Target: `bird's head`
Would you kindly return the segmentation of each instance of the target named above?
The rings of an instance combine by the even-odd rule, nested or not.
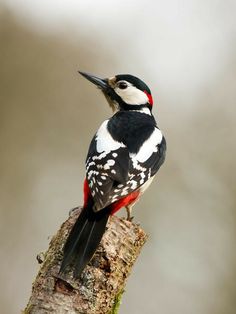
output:
[[[99,88],[101,89],[107,100],[110,105],[114,111],[119,110],[139,110],[143,108],[147,108],[152,111],[153,102],[150,89],[143,81],[136,77],[128,74],[120,74],[113,77],[109,78],[102,79],[90,74],[83,72],[78,72]]]

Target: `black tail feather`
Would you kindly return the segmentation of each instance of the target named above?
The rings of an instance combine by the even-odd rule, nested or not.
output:
[[[104,209],[97,213],[95,213],[89,208],[84,208],[81,213],[71,231],[65,244],[64,249],[64,254],[63,259],[60,270],[61,273],[65,272],[69,265],[74,268],[74,276],[78,278],[89,261],[92,257],[95,251],[98,246],[105,231],[106,224],[109,216],[109,212],[108,209]]]

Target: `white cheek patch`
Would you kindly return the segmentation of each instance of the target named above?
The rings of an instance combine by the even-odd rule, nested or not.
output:
[[[122,99],[126,104],[135,105],[140,105],[145,104],[149,102],[149,100],[146,94],[145,93],[134,86],[127,82],[126,82],[128,86],[126,89],[120,89],[119,87],[115,87],[115,91]]]

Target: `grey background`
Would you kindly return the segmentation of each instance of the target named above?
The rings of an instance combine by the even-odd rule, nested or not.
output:
[[[82,183],[84,175],[84,161],[91,138],[102,121],[112,114],[102,95],[90,84],[76,73],[78,69],[106,77],[121,73],[130,73],[140,77],[150,86],[155,102],[153,111],[167,139],[168,151],[166,162],[152,185],[135,208],[135,220],[151,235],[130,276],[122,302],[120,313],[205,314],[235,314],[236,276],[236,264],[235,241],[236,232],[235,155],[235,84],[236,80],[235,39],[236,28],[235,15],[235,1],[173,1],[70,1],[9,0],[0,2],[0,222],[0,257],[1,261],[0,276],[1,283],[0,312],[9,314],[18,313],[24,308],[29,296],[33,279],[38,270],[36,255],[47,248],[49,240],[67,216],[70,208],[82,203]]]

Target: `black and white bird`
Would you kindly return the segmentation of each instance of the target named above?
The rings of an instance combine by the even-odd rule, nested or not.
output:
[[[127,219],[131,220],[131,209],[150,184],[165,158],[166,144],[165,139],[157,125],[152,112],[153,101],[150,90],[146,84],[137,77],[127,74],[120,74],[105,80],[83,72],[78,72],[101,89],[114,112],[113,116],[102,123],[90,144],[86,161],[86,177],[84,183],[84,203],[82,211],[71,231],[64,247],[64,254],[60,271],[64,273],[69,265],[74,268],[74,276],[78,277],[92,257],[103,236],[108,218],[122,207],[127,209]]]

